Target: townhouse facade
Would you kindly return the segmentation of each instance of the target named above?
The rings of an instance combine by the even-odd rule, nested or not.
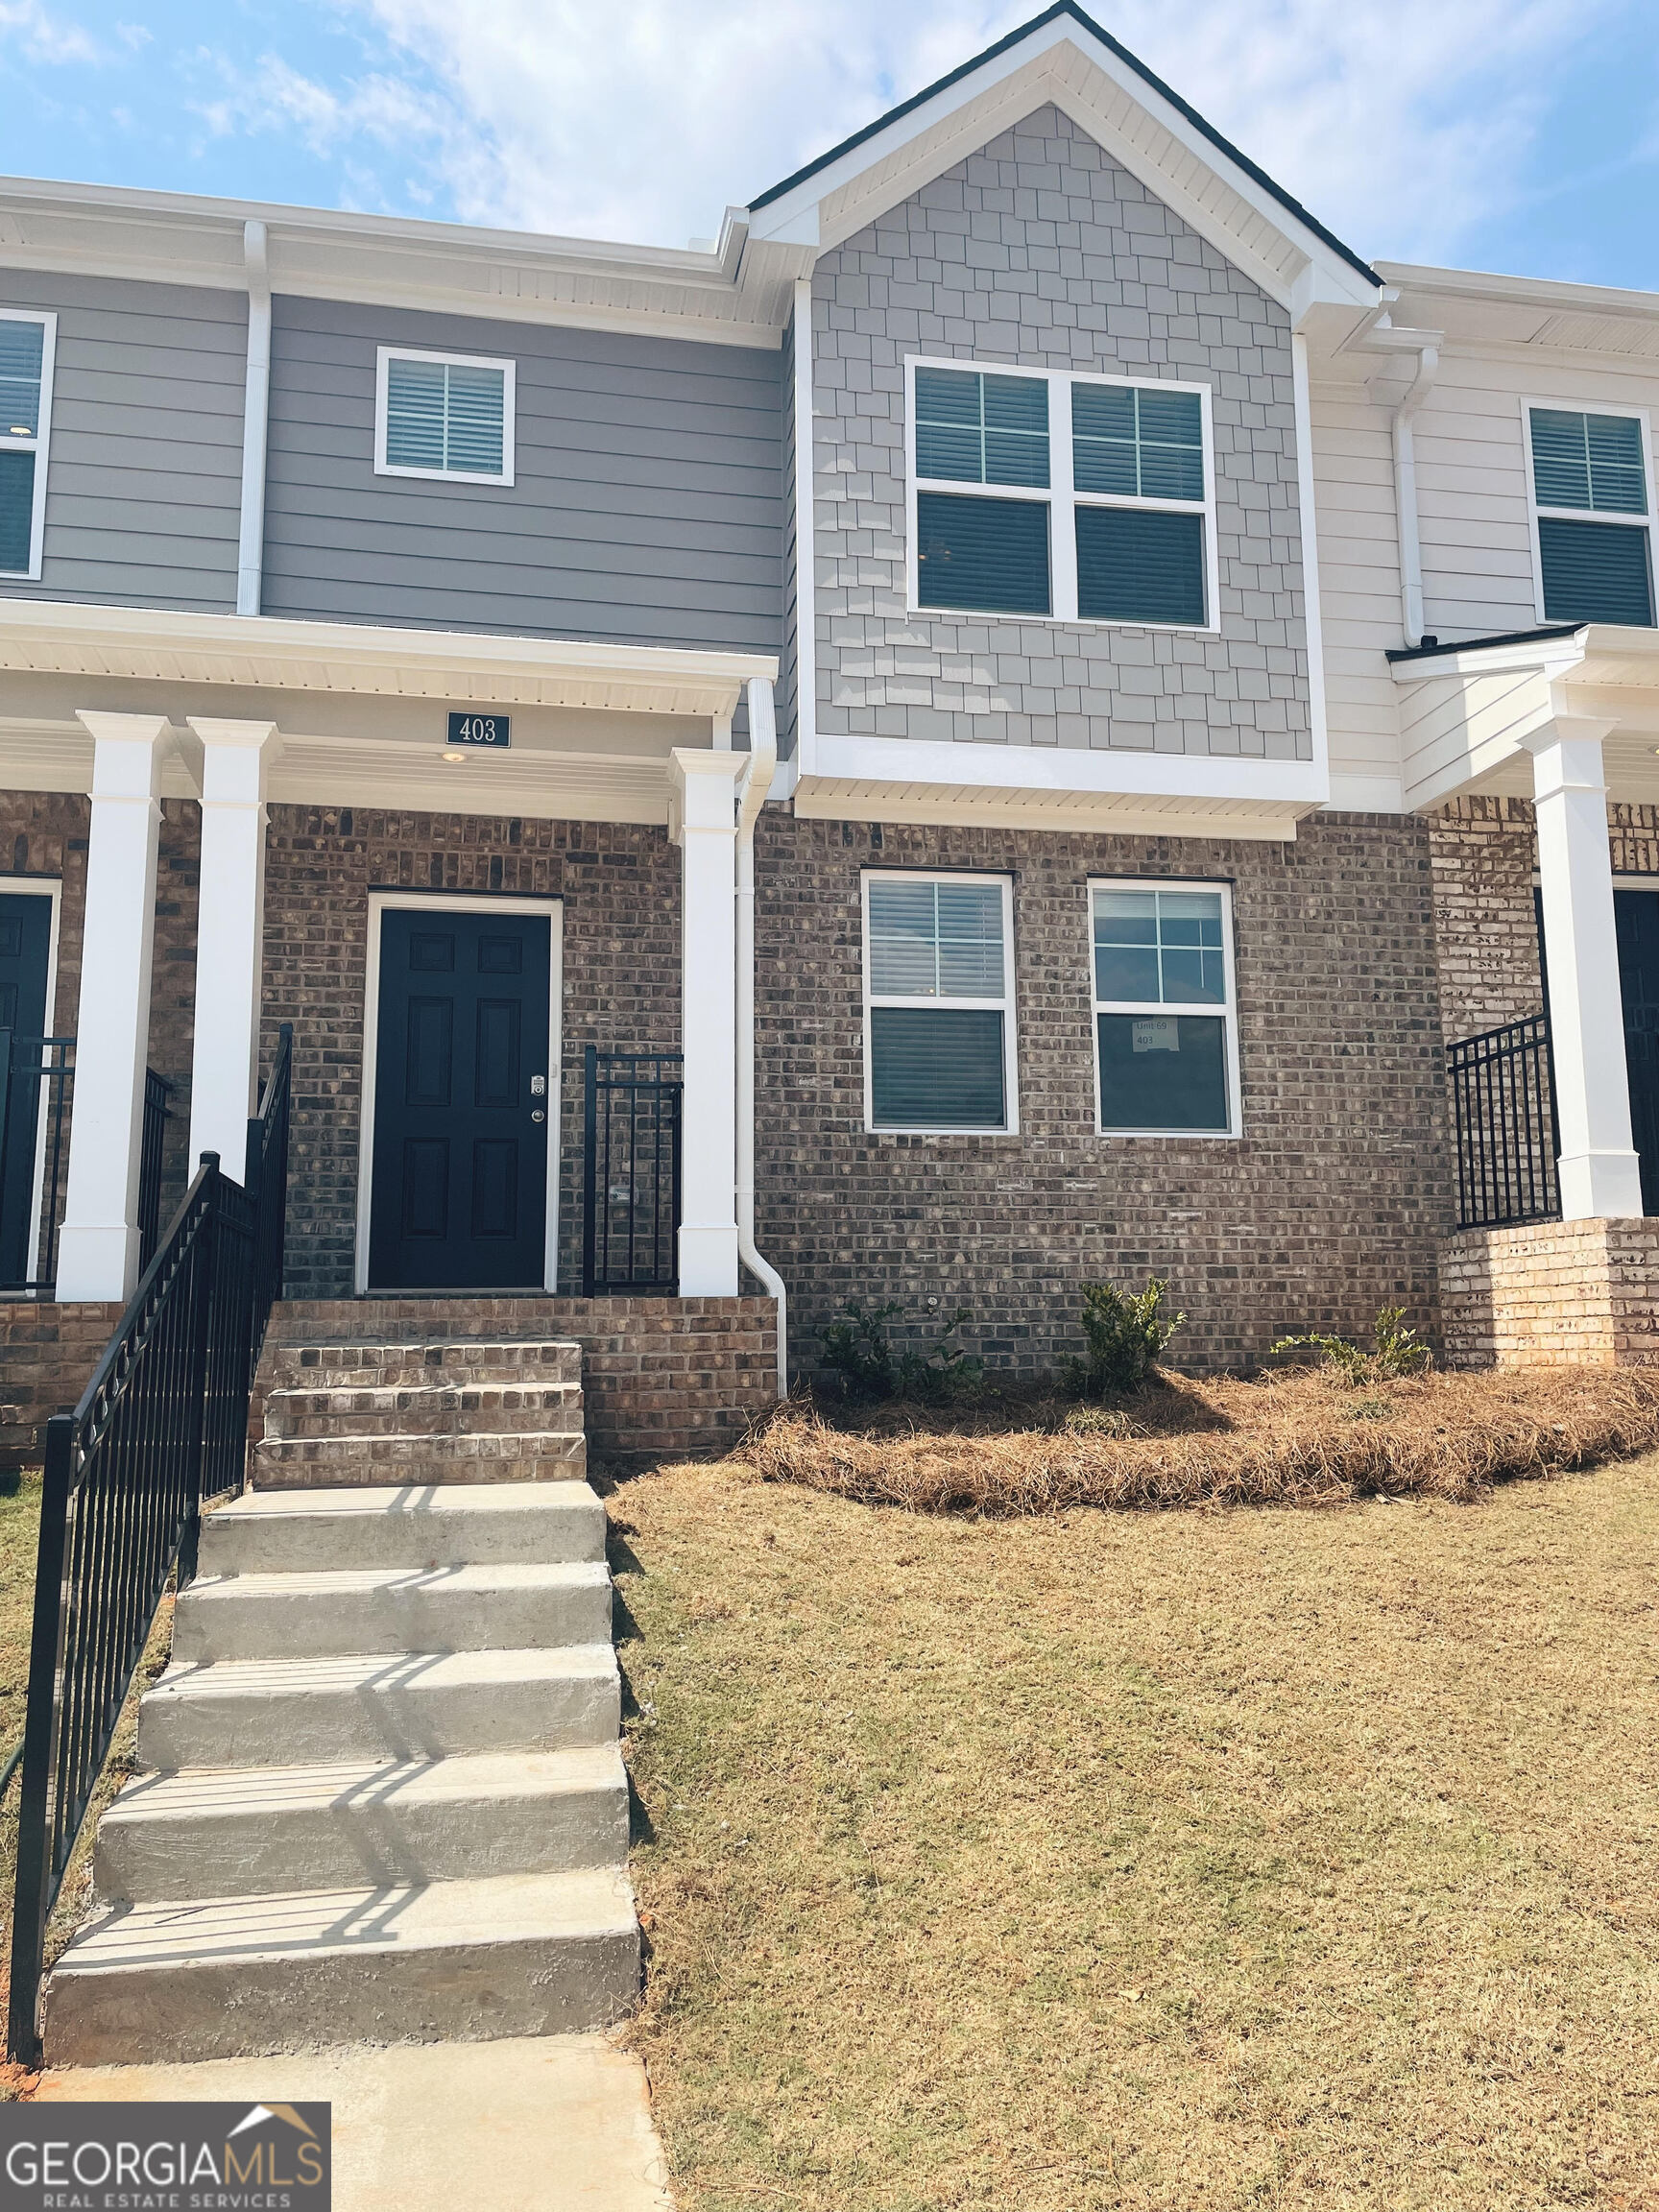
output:
[[[1194,1364],[1248,1363],[1286,1328],[1358,1327],[1398,1303],[1460,1358],[1639,1357],[1653,1328],[1659,1199],[1659,654],[1651,545],[1659,298],[1362,260],[1074,7],[1061,5],[728,218],[713,250],[665,251],[62,184],[0,183],[0,1031],[12,1038],[0,1232],[12,1343],[62,1341],[64,1374],[136,1282],[149,1237],[204,1150],[232,1163],[280,1024],[294,1030],[288,1299],[528,1299],[704,1407],[709,1437],[799,1369],[849,1297],[952,1313],[992,1362],[1037,1371],[1070,1346],[1080,1282],[1167,1277]]]

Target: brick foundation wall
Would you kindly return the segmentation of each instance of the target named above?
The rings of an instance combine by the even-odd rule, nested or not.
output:
[[[1549,1222],[1503,1230],[1463,1232],[1446,1240],[1439,1259],[1445,1360],[1455,1367],[1659,1364],[1659,1218]]]
[[[397,1340],[397,1334],[483,1336],[498,1330],[507,1340],[540,1335],[572,1338],[582,1345],[585,1419],[590,1452],[596,1460],[625,1465],[725,1452],[776,1399],[776,1334],[772,1302],[766,1299],[608,1298],[591,1300],[532,1298],[283,1301],[275,1310],[252,1409],[256,1434],[276,1347],[308,1342]]]
[[[119,1303],[60,1304],[19,1300],[0,1303],[0,1472],[40,1465],[44,1448],[44,1424],[53,1413],[73,1409],[124,1310]]]
[[[1329,815],[1304,823],[1294,843],[1229,842],[794,821],[769,808],[760,829],[757,908],[758,1243],[790,1287],[792,1364],[811,1365],[823,1328],[849,1296],[971,1311],[964,1340],[1000,1366],[1045,1370],[1077,1348],[1078,1285],[1095,1277],[1135,1285],[1162,1274],[1190,1319],[1174,1349],[1182,1365],[1214,1366],[1257,1360],[1279,1333],[1311,1326],[1367,1330],[1381,1305],[1402,1303],[1418,1327],[1435,1329],[1435,1249],[1452,1225],[1427,826],[1412,819]],[[863,1099],[860,870],[886,865],[994,871],[1013,875],[1021,1136],[867,1134]],[[1096,1136],[1087,880],[1109,876],[1224,878],[1234,886],[1244,1128],[1240,1142]]]

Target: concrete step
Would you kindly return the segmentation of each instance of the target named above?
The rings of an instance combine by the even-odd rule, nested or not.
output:
[[[568,1340],[504,1341],[497,1339],[445,1338],[351,1344],[339,1342],[277,1346],[273,1349],[273,1382],[276,1387],[391,1386],[445,1383],[581,1382],[581,1346]]]
[[[628,1785],[619,1747],[613,1743],[589,1749],[459,1757],[436,1761],[364,1761],[252,1770],[197,1770],[143,1776],[126,1785],[104,1815],[97,1841],[96,1884],[104,1898],[128,1902],[384,1886],[625,1864],[629,1826]]]
[[[201,1534],[200,1564],[203,1575],[273,1574],[368,1568],[431,1568],[455,1565],[535,1564],[603,1560],[607,1527],[602,1503],[587,1482],[566,1479],[484,1485],[329,1487],[252,1492],[205,1516]]]
[[[373,1435],[260,1439],[249,1459],[254,1487],[383,1486],[395,1476],[416,1483],[471,1483],[574,1479],[586,1470],[586,1441],[579,1428],[569,1432],[488,1432],[436,1435],[377,1431]]]
[[[614,1871],[582,1871],[182,1903],[168,1901],[111,1910],[91,1921],[66,1951],[50,1980],[46,2018],[47,2056],[54,2065],[203,2059],[320,2043],[474,2040],[593,2030],[619,2021],[634,2004],[638,1981],[638,1936],[629,1883]]]
[[[604,1562],[557,1565],[453,1565],[430,1568],[349,1568],[323,1572],[199,1577],[179,1597],[175,1616],[172,1654],[175,1662],[191,1663],[398,1652],[411,1654],[590,1645],[606,1642],[611,1635],[611,1582]]]
[[[141,1701],[137,1747],[140,1766],[156,1769],[273,1767],[360,1759],[430,1759],[499,1750],[548,1750],[599,1745],[615,1740],[620,1722],[619,1678],[613,1647],[608,1644],[555,1649],[512,1649],[424,1655],[395,1653],[173,1665]]]
[[[392,1431],[401,1435],[542,1432],[575,1434],[583,1428],[581,1386],[567,1382],[402,1384],[385,1387],[280,1388],[270,1391],[264,1407],[267,1437],[375,1437]]]

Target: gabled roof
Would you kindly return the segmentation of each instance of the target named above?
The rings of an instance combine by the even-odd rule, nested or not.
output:
[[[1179,214],[1286,304],[1313,269],[1331,280],[1312,283],[1313,296],[1370,303],[1383,283],[1378,273],[1071,0],[1056,0],[1045,12],[757,197],[750,204],[751,246],[831,247],[1048,101],[1057,106]]]

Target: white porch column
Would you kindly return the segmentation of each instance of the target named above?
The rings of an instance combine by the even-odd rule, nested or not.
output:
[[[57,1297],[64,1303],[125,1299],[135,1286],[138,1269],[137,1206],[158,849],[160,770],[170,733],[166,716],[82,711],[78,717],[94,739],[94,766],[65,1219],[59,1239]]]
[[[735,1214],[735,790],[747,759],[741,752],[677,749],[672,753],[671,832],[683,849],[683,1221],[679,1235],[680,1291],[683,1296],[733,1296],[738,1290],[738,1246]]]
[[[267,775],[281,747],[274,724],[192,718],[188,722],[204,745],[200,884],[189,1150],[192,1167],[204,1149],[219,1152],[225,1171],[239,1181],[243,1172],[247,1120],[254,1109],[260,1004]]]
[[[1533,761],[1543,918],[1557,1104],[1560,1192],[1565,1219],[1642,1215],[1640,1170],[1632,1138],[1601,743],[1612,723],[1559,715],[1527,743]]]

